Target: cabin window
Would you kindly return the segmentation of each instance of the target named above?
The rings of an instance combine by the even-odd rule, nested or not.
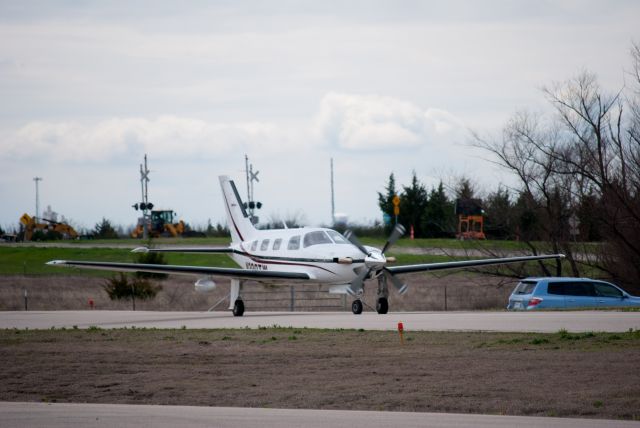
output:
[[[350,244],[350,240],[349,242],[342,234],[333,230],[328,230],[327,233],[332,239],[336,244]]]
[[[262,241],[260,249],[261,251],[265,251],[268,250],[269,245],[270,241],[269,239],[266,239]]]
[[[326,244],[330,244],[334,243],[324,231],[315,231],[306,234],[303,241],[303,245],[305,248],[313,245]]]
[[[256,240],[257,241],[253,241],[251,247],[251,251],[256,251],[258,245],[258,241]]]
[[[273,244],[273,250],[275,251],[279,250],[282,242],[282,239],[279,238],[275,240]]]
[[[298,250],[300,246],[300,236],[298,235],[290,238],[288,242],[288,250]]]

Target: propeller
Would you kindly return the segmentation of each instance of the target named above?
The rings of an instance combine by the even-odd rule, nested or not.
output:
[[[365,279],[369,276],[372,271],[382,271],[391,281],[400,294],[404,294],[407,289],[407,285],[389,271],[385,266],[388,260],[384,254],[407,230],[401,225],[397,223],[382,250],[373,249],[369,249],[363,246],[355,235],[352,230],[347,230],[344,236],[365,255],[365,264],[358,276],[351,283],[347,291],[353,295],[359,295],[362,291]]]
[[[350,230],[347,230],[344,235],[345,237],[365,255],[369,255],[370,253],[360,242],[354,232]]]

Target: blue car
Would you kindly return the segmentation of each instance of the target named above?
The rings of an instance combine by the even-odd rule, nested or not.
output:
[[[560,309],[611,307],[640,307],[640,297],[632,296],[620,288],[608,282],[586,278],[554,277],[545,277],[541,278],[527,278],[520,281],[510,296],[507,310]]]

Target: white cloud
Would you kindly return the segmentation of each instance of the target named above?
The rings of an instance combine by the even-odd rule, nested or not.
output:
[[[325,142],[347,150],[376,150],[416,148],[436,143],[440,136],[462,127],[462,122],[451,113],[438,109],[431,109],[424,111],[414,104],[396,98],[376,95],[361,95],[329,93],[322,99],[319,112],[316,119],[317,130]]]
[[[213,159],[244,151],[277,153],[312,148],[318,143],[326,143],[337,148],[355,151],[377,151],[431,147],[463,128],[462,122],[454,115],[444,110],[431,108],[425,111],[409,102],[395,98],[375,95],[359,95],[328,93],[321,101],[319,110],[315,116],[315,125],[307,125],[301,129],[289,128],[269,122],[211,122],[195,118],[164,115],[152,119],[135,117],[106,119],[93,123],[65,121],[42,121],[32,122],[8,133],[4,140],[4,149],[0,155],[0,159],[21,159],[44,158],[61,162],[105,162],[113,159],[149,153],[161,158]]]
[[[272,147],[277,141],[283,147],[287,147],[289,139],[275,124],[259,122],[227,123],[210,123],[197,119],[165,115],[154,119],[136,118],[118,118],[108,119],[92,124],[73,122],[32,122],[10,133],[5,139],[5,147],[0,157],[18,159],[43,158],[65,162],[81,162],[85,161],[104,162],[127,155],[146,153],[153,153],[156,157],[171,158],[209,159],[220,157],[232,152],[268,144]]]

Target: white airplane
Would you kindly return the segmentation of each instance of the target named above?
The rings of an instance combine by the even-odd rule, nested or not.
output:
[[[119,271],[159,273],[189,275],[198,277],[194,287],[199,291],[212,291],[216,285],[210,276],[225,276],[231,278],[229,309],[237,316],[243,316],[242,286],[245,281],[255,281],[263,283],[328,284],[331,292],[353,294],[352,312],[359,315],[363,309],[362,299],[366,279],[378,279],[376,310],[379,314],[387,314],[389,290],[387,284],[387,278],[401,295],[407,291],[407,285],[396,275],[406,273],[502,264],[549,259],[564,258],[561,254],[514,257],[396,266],[387,266],[394,258],[385,256],[386,251],[406,232],[401,225],[397,225],[382,249],[362,245],[350,230],[343,235],[328,228],[306,228],[259,230],[252,224],[233,181],[226,176],[219,176],[232,241],[228,248],[135,248],[134,252],[228,253],[241,268],[200,267],[196,266],[54,260],[47,263],[48,265]]]

